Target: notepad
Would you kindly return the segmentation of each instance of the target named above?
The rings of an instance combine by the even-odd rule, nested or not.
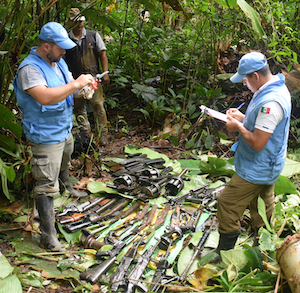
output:
[[[222,113],[207,107],[203,105],[202,104],[199,108],[206,114],[207,114],[212,117],[222,121],[227,122],[229,121],[226,114]]]

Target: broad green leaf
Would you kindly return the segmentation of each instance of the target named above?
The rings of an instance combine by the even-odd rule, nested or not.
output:
[[[281,171],[281,175],[286,177],[290,177],[296,174],[300,174],[300,163],[296,161],[291,160],[287,158],[286,159],[285,163],[282,173]]]
[[[208,161],[211,166],[213,166],[213,168],[218,169],[224,167],[226,165],[226,161],[222,159],[213,157],[210,157],[209,156]]]
[[[199,162],[198,160],[188,159],[179,159],[178,161],[180,162],[182,169],[188,169],[189,175],[194,174],[192,175],[196,175],[200,173],[201,171],[199,167]]]
[[[214,156],[209,156],[207,162],[203,161],[199,161],[199,168],[201,169],[201,173],[204,174],[209,174],[210,177],[225,176],[229,176],[231,177],[234,173],[234,166],[227,161],[224,160],[220,158],[212,157]]]
[[[248,261],[247,268],[248,266],[249,270],[254,270],[252,269],[259,268],[261,271],[263,268],[263,256],[259,249],[259,247],[251,247],[244,252],[248,259]]]
[[[11,130],[14,135],[19,139],[21,137],[22,131],[22,127],[18,124],[12,121],[16,119],[14,114],[10,111],[3,105],[0,105],[0,127]]]
[[[221,253],[222,261],[228,266],[232,264],[237,269],[235,270],[239,271],[247,265],[248,261],[248,259],[244,252],[246,251],[243,248],[239,247],[234,249],[233,249],[225,251],[226,250],[222,250]]]
[[[119,194],[117,190],[107,187],[105,183],[101,182],[89,182],[87,186],[87,188],[90,192],[94,194],[97,193],[104,193],[115,194]]]
[[[3,254],[0,251],[0,279],[4,279],[5,278],[13,272],[13,268]]]
[[[6,171],[7,179],[11,182],[13,182],[15,180],[16,174],[14,170],[14,166],[13,165],[9,167],[5,167]]]
[[[57,266],[56,262],[50,262],[46,260],[40,259],[32,259],[24,262],[27,264],[31,267],[37,270],[42,270],[44,271],[44,275],[47,275],[47,278],[60,279],[72,279],[79,280],[79,272],[75,270],[71,269],[64,270],[62,271],[57,268]]]
[[[237,3],[239,6],[243,11],[248,18],[250,18],[252,25],[253,30],[254,30],[260,39],[265,33],[261,25],[261,20],[259,15],[257,11],[256,11],[244,0],[237,0]]]
[[[264,251],[274,251],[275,249],[275,244],[277,241],[277,237],[276,235],[271,233],[267,230],[264,228],[260,228],[260,234],[259,247]]]
[[[142,149],[134,148],[130,148],[129,145],[126,145],[125,148],[125,152],[130,154],[134,154],[139,153],[148,155],[147,156],[147,158],[152,159],[162,158],[165,160],[165,164],[166,166],[170,166],[170,164],[173,164],[171,159],[170,159],[165,155],[152,150],[148,148],[140,148]]]
[[[16,154],[4,148],[0,147],[0,150],[4,152],[13,157],[17,158],[18,160],[22,160],[22,159],[19,154]]]
[[[150,86],[146,86],[141,84],[133,84],[133,88],[131,91],[137,95],[138,97],[142,97],[146,102],[149,102],[154,100],[158,97],[157,90],[154,88]]]
[[[20,281],[16,275],[11,275],[0,281],[0,293],[22,293],[22,286]]]
[[[233,143],[232,141],[221,138],[220,139],[220,143],[223,145],[229,145]]]
[[[217,88],[213,90],[211,94],[211,96],[215,96],[220,94],[222,92],[222,88]]]
[[[4,162],[0,159],[0,173],[1,177],[2,187],[3,192],[8,199],[12,202],[14,200],[14,196],[9,192],[7,182],[6,166]]]
[[[193,233],[193,235],[189,243],[189,246],[197,246],[197,245],[201,239],[203,235],[203,231],[201,229],[200,231]],[[206,220],[204,216],[203,218],[200,217],[197,227],[202,225],[201,224],[201,223],[203,224],[207,219],[206,217]],[[211,214],[208,214],[208,218],[209,216]]]
[[[14,248],[16,252],[16,253],[20,254],[28,252],[31,253],[42,253],[45,251],[38,245],[38,241],[33,241],[33,239],[31,237],[27,236],[23,236],[22,238],[15,241],[14,244]]]
[[[212,149],[214,147],[215,143],[212,136],[211,137],[210,133],[208,133],[205,140],[205,147],[208,149]]]
[[[258,199],[258,211],[263,220],[265,224],[267,229],[271,232],[272,232],[272,230],[270,226],[269,222],[267,218],[266,211],[265,203],[263,199],[259,196]]]
[[[3,148],[11,151],[15,149],[16,145],[15,143],[15,139],[12,137],[6,135],[0,134],[0,144]]]
[[[171,135],[171,140],[173,145],[176,147],[178,146],[179,142],[178,137],[173,135],[172,137]]]
[[[194,249],[189,248],[189,246],[187,246],[180,254],[178,260],[177,267],[179,276],[180,276],[188,265],[194,253]],[[196,258],[189,270],[188,275],[192,273],[198,269],[198,266],[199,260]]]
[[[211,231],[211,232],[205,244],[205,247],[212,248],[217,248],[219,241],[219,235],[218,231]]]
[[[69,233],[65,231],[60,223],[58,223],[58,227],[61,233],[64,237],[66,241],[70,244],[80,243],[81,237],[81,230],[77,231],[73,233]]]
[[[195,142],[195,138],[191,138],[185,145],[185,148],[188,149],[192,148],[194,146]]]
[[[142,108],[138,109],[133,109],[136,111],[140,111],[143,115],[149,119],[151,119],[150,115],[148,111]]]
[[[21,222],[26,223],[28,220],[28,215],[24,215],[20,216],[14,219],[14,222],[19,222],[20,223]]]
[[[280,175],[278,179],[275,184],[275,194],[279,195],[280,194],[297,194],[297,190],[295,186],[288,178],[281,175]]]

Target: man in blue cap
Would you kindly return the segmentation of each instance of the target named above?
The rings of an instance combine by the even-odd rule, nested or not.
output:
[[[226,112],[229,121],[225,124],[229,132],[239,132],[239,141],[231,148],[235,150],[234,163],[236,172],[218,198],[218,208],[217,212],[220,238],[217,253],[234,248],[239,234],[240,220],[245,210],[249,206],[255,238],[258,230],[264,223],[258,212],[257,203],[259,195],[264,201],[268,220],[274,211],[274,186],[284,166],[286,155],[291,108],[291,99],[290,94],[285,84],[285,79],[282,74],[272,75],[265,56],[258,52],[252,52],[243,56],[240,61],[237,73],[229,79],[235,83],[242,81],[254,94],[245,114],[233,107]],[[220,261],[222,257],[217,257],[214,262]],[[254,240],[254,246],[259,244]]]
[[[41,241],[42,246],[53,251],[64,251],[65,249],[58,240],[56,234],[53,204],[53,198],[59,191],[59,186],[69,190],[72,196],[77,197],[87,196],[87,193],[74,190],[71,186],[69,179],[68,169],[73,148],[73,140],[71,132],[72,127],[73,97],[80,89],[95,81],[91,74],[81,75],[75,80],[70,73],[66,64],[62,57],[68,49],[74,47],[75,43],[69,38],[66,30],[59,23],[49,22],[43,26],[38,37],[39,41],[38,46],[31,48],[30,53],[19,66],[13,85],[17,95],[17,100],[22,112],[23,129],[33,154],[31,161],[33,175],[36,180],[34,192],[40,219]],[[59,185],[58,177],[61,181]]]

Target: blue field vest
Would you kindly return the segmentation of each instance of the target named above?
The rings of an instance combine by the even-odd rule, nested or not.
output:
[[[42,105],[31,96],[20,88],[17,75],[21,68],[27,65],[32,65],[38,69],[47,82],[48,87],[56,87],[64,85],[70,82],[68,66],[63,59],[56,63],[62,72],[63,80],[61,80],[53,68],[42,58],[35,52],[36,47],[32,47],[30,53],[20,65],[14,80],[14,86],[17,96],[17,101],[23,113],[23,129],[26,136],[29,140],[39,144],[55,144],[64,141],[68,136],[72,127],[72,115],[73,111],[72,107],[73,103],[73,95],[71,95],[59,103],[50,105]]]
[[[240,134],[239,136],[239,140],[235,155],[234,162],[236,173],[242,178],[247,181],[255,184],[270,185],[276,182],[284,166],[286,156],[286,152],[289,130],[291,107],[291,99],[290,94],[285,84],[285,77],[281,74],[277,74],[280,80],[270,84],[264,89],[254,98],[251,101],[245,114],[245,118],[243,124],[249,131],[254,132],[256,119],[261,107],[268,102],[274,101],[280,104],[284,113],[283,118],[276,128],[265,146],[261,151],[257,151],[247,144]]]

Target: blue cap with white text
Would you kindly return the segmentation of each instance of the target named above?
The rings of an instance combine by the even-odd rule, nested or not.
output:
[[[250,74],[257,71],[261,69],[267,65],[267,61],[265,56],[261,53],[257,52],[253,52],[246,54],[240,59],[239,64],[238,70],[230,79],[233,83],[237,83],[241,81],[247,74]]]
[[[56,22],[49,22],[43,26],[38,37],[40,39],[46,41],[53,42],[58,46],[65,50],[70,49],[76,46],[76,43],[75,43],[70,39],[66,30],[62,25]]]

